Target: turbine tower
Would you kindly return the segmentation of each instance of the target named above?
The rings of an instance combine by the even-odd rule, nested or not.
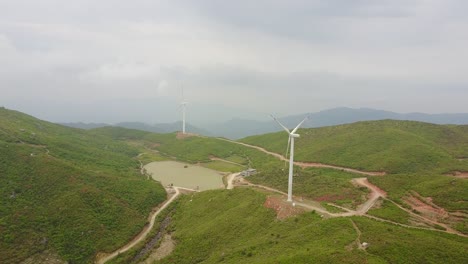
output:
[[[287,200],[288,202],[292,202],[292,192],[293,176],[294,154],[294,139],[300,137],[300,135],[295,133],[298,129],[309,117],[309,116],[306,117],[291,131],[282,124],[280,123],[278,119],[271,115],[271,116],[289,135],[288,143],[287,152],[290,146],[290,153],[289,168],[288,189],[288,196]],[[286,151],[286,155],[287,157],[287,153]]]
[[[188,102],[185,101],[183,87],[182,90],[182,102],[180,104],[182,111],[182,133],[185,134],[186,132],[185,126],[186,114],[186,106]]]

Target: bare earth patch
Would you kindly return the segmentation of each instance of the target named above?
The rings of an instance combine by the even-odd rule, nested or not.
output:
[[[451,176],[453,176],[458,178],[467,179],[468,177],[468,172],[455,171],[446,175]]]
[[[441,226],[445,228],[450,233],[461,235],[466,237],[467,235],[454,229],[454,225],[465,224],[466,227],[466,220],[468,216],[465,212],[459,211],[449,212],[443,208],[433,203],[431,197],[424,197],[420,195],[416,192],[412,191],[411,194],[404,199],[404,202],[411,206],[413,210],[418,212],[418,215],[428,220],[429,221],[425,221],[431,225],[436,224]]]
[[[62,260],[58,254],[51,252],[47,250],[40,253],[38,253],[21,262],[21,264],[62,264],[69,263],[63,260]]]
[[[324,195],[316,198],[313,200],[320,202],[333,202],[339,200],[344,200],[349,198],[353,198],[350,196],[333,194],[329,194],[331,195]]]
[[[439,207],[436,205],[432,203],[432,199],[430,197],[428,198],[423,197],[414,192],[412,192],[412,194],[407,197],[406,197],[404,201],[412,207],[412,209],[417,211],[425,217],[437,221],[447,218],[449,215],[447,211],[443,208]]]
[[[143,264],[151,264],[158,260],[162,259],[171,254],[175,247],[175,242],[172,238],[170,234],[165,234],[162,241],[161,242],[160,246],[155,250],[153,252],[144,262],[140,262]]]
[[[282,197],[274,196],[268,196],[264,204],[265,207],[268,208],[275,210],[278,219],[285,219],[292,216],[298,215],[306,211],[298,207],[293,206],[292,204],[282,199]]]
[[[177,132],[176,137],[178,139],[183,139],[195,136],[197,136],[197,134],[190,133],[186,133],[184,134],[181,132]]]

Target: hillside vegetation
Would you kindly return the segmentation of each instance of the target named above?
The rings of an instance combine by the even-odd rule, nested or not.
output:
[[[389,173],[407,173],[428,170],[442,172],[452,169],[467,169],[466,164],[460,162],[456,159],[468,156],[468,126],[440,125],[409,121],[384,120],[380,121],[359,122],[352,124],[319,128],[301,129],[297,132],[302,136],[296,140],[295,160],[319,162],[370,171],[385,171]],[[285,154],[288,135],[284,132],[248,137],[240,141],[247,143],[260,146],[277,153]]]
[[[413,230],[378,222],[362,217],[322,219],[317,213],[309,212],[281,221],[277,220],[274,211],[263,206],[266,198],[264,194],[251,189],[238,188],[231,191],[209,191],[181,198],[172,217],[172,223],[169,229],[177,243],[175,250],[171,255],[157,263],[324,263],[463,263],[467,260],[465,253],[468,249],[465,238],[423,230]],[[370,243],[370,247],[366,251],[358,249],[357,241]],[[353,221],[358,229],[354,228]],[[358,235],[358,230],[363,233]]]
[[[372,171],[382,170],[388,173],[385,177],[369,177],[370,181],[383,189],[394,199],[400,199],[413,189],[422,195],[433,198],[435,203],[449,210],[467,210],[468,182],[463,179],[443,175],[451,171],[468,171],[468,160],[457,160],[468,155],[468,126],[446,126],[407,121],[383,120],[385,121],[360,122],[354,124],[313,129],[300,129],[301,138],[297,139],[295,160],[307,162],[319,162]],[[176,138],[176,134],[156,134],[113,127],[94,129],[95,133],[107,135],[115,139],[141,143],[147,150],[158,150],[159,154],[193,163],[210,163],[210,157],[214,156],[226,159],[240,159],[246,165],[258,169],[259,173],[249,178],[249,181],[287,191],[287,164],[269,155],[254,149],[220,139],[195,136],[181,139]],[[341,203],[349,203],[362,195],[364,190],[357,189],[348,181],[354,177],[362,177],[361,175],[337,171],[331,169],[301,168],[295,167],[295,180],[294,195]],[[241,141],[284,155],[287,143],[287,134],[283,132],[246,138]]]
[[[57,253],[65,260],[75,263],[90,263],[98,252],[110,252],[122,245],[141,230],[152,207],[164,200],[166,196],[164,189],[159,184],[140,175],[140,162],[175,159],[232,173],[248,167],[256,168],[259,173],[248,178],[251,182],[272,187],[283,191],[287,191],[287,163],[259,150],[221,139],[196,136],[182,136],[175,133],[159,134],[117,127],[105,127],[87,131],[59,126],[13,111],[0,109],[0,194],[3,201],[0,205],[0,263],[17,263],[35,253],[50,250]],[[438,232],[403,228],[362,217],[323,219],[313,211],[278,222],[273,210],[263,207],[267,194],[255,190],[238,188],[233,190],[210,191],[183,197],[171,207],[171,224],[168,229],[177,243],[175,251],[160,263],[224,262],[229,263],[405,263],[445,262],[462,264],[466,259],[463,253],[468,250],[465,238]],[[403,205],[405,196],[416,192],[448,210],[467,213],[468,184],[465,179],[444,175],[448,172],[468,170],[468,126],[441,126],[415,122],[385,120],[316,129],[302,129],[296,145],[296,160],[307,162],[319,162],[370,171],[386,171],[387,175],[379,177],[368,177],[370,181],[386,191],[391,199]],[[328,168],[302,168],[294,167],[294,195],[320,201],[325,206],[329,202],[353,209],[367,198],[368,188],[353,186],[350,180],[361,175]],[[241,141],[284,155],[288,136],[283,132],[246,138]],[[379,208],[374,208],[370,214],[402,224],[411,224],[409,214],[386,200]],[[115,263],[124,263],[136,253],[136,249],[115,259]],[[464,219],[455,221],[457,230],[466,233],[468,222]],[[358,249],[358,238],[371,244],[366,251]]]
[[[285,163],[272,156],[257,150],[231,142],[214,138],[193,136],[182,139],[178,139],[175,134],[156,134],[114,127],[107,127],[93,130],[96,134],[110,136],[117,140],[123,140],[132,144],[139,142],[148,153],[156,149],[160,155],[192,163],[200,163],[205,166],[222,171],[238,172],[244,168],[240,166],[234,166],[230,163],[212,162],[209,157],[216,157],[242,164],[246,167],[250,166],[257,169],[260,173],[248,179],[254,183],[266,185],[287,192],[287,167]],[[314,168],[304,169],[296,168],[295,188],[294,195],[315,199],[321,199],[325,201],[355,205],[367,191],[354,187],[349,180],[360,175],[328,169],[318,169]]]
[[[408,121],[382,120],[384,121],[359,122],[353,124],[329,127],[299,130],[300,138],[296,140],[295,160],[306,162],[318,162],[370,171],[385,171],[387,175],[380,177],[369,177],[369,181],[375,184],[387,192],[391,198],[400,202],[411,191],[415,191],[425,197],[431,197],[436,204],[450,211],[462,211],[468,214],[468,182],[464,179],[445,175],[454,171],[468,171],[468,160],[462,158],[468,157],[468,126],[438,125]],[[287,143],[287,134],[282,132],[244,138],[242,142],[263,147],[268,150],[284,155]],[[285,189],[286,182],[280,180],[280,175],[273,173],[267,175],[258,174],[252,177],[252,181],[268,185],[274,182],[282,182]],[[465,218],[462,230],[467,230],[468,222]]]
[[[21,113],[0,108],[0,115],[0,225],[0,263],[18,263],[33,254],[47,249],[58,253],[62,259],[74,263],[90,263],[98,251],[110,251],[125,243],[128,239],[137,234],[146,223],[146,218],[152,207],[165,200],[166,195],[164,189],[157,183],[139,175],[139,163],[134,157],[138,155],[138,149],[104,136],[94,134],[81,130],[68,128],[42,121]]]

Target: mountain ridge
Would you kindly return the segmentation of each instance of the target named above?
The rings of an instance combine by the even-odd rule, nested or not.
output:
[[[338,107],[309,114],[310,119],[303,124],[302,128],[311,128],[347,124],[362,121],[383,120],[387,119],[415,121],[425,122],[435,124],[452,124],[459,125],[468,124],[468,113],[452,113],[430,114],[416,112],[408,113],[399,113],[388,111],[369,108],[360,108]],[[187,123],[187,131],[197,134],[208,136],[218,136],[233,139],[239,139],[244,137],[280,131],[281,129],[273,120],[269,121],[260,121],[251,119],[239,118],[234,118],[219,123],[203,124],[197,124]],[[181,121],[177,121],[172,123],[159,123],[151,125],[141,122],[122,122],[114,124],[96,123],[59,123],[63,125],[77,128],[88,129],[96,128],[106,126],[116,126],[158,133],[169,133],[181,130]],[[308,113],[291,115],[277,118],[287,127],[295,127]]]

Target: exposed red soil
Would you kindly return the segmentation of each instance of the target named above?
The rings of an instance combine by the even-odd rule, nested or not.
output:
[[[333,202],[339,200],[344,200],[348,198],[349,198],[349,196],[343,195],[338,195],[335,194],[331,195],[324,195],[313,199],[316,201],[321,202],[323,201],[328,202]]]
[[[386,172],[374,172],[362,171],[355,169],[348,168],[339,166],[320,163],[314,162],[294,162],[295,165],[300,167],[303,168],[311,167],[322,168],[330,168],[348,172],[360,174],[370,176],[381,176],[386,175]],[[266,149],[261,147],[240,142],[236,141],[234,141],[222,138],[218,138],[218,139],[245,146],[248,147],[253,148],[273,156],[278,158],[281,160],[286,161],[290,161],[287,158],[280,154],[266,150]]]
[[[290,203],[289,203],[281,198],[283,197],[273,196],[268,196],[264,204],[265,207],[268,208],[275,210],[278,219],[285,219],[292,216],[298,215],[304,212],[304,210],[297,207],[295,207]]]
[[[364,178],[357,178],[352,181],[352,182],[362,186],[364,186],[368,188],[373,192],[379,194],[380,196],[387,197],[387,192],[383,190],[377,186],[369,182],[368,179]]]
[[[444,219],[448,217],[449,217],[449,213],[443,208],[439,207],[432,203],[432,199],[429,197],[430,198],[425,198],[418,195],[418,194],[414,193],[414,195],[410,195],[403,200],[412,207],[412,209],[417,211],[423,215],[425,217],[436,220]]]
[[[467,179],[468,177],[468,172],[455,171],[449,174],[446,175],[453,176],[458,178]]]
[[[386,172],[374,172],[362,171],[355,169],[348,168],[344,167],[326,164],[314,162],[294,162],[294,164],[302,168],[314,167],[315,168],[330,168],[343,171],[371,176],[382,176],[386,175]]]
[[[183,139],[195,136],[198,136],[195,134],[191,133],[187,133],[183,134],[182,132],[177,132],[176,137],[178,139]]]

